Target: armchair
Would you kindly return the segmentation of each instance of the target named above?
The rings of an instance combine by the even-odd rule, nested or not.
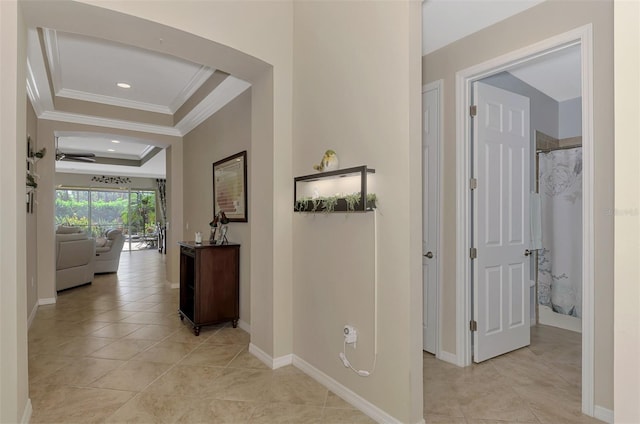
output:
[[[87,237],[86,233],[80,232],[75,233],[56,234],[56,290],[59,291],[85,284],[91,284],[94,278],[95,248],[95,239]]]
[[[105,234],[105,245],[96,247],[95,252],[95,273],[110,273],[117,272],[119,266],[120,256],[125,240],[124,236],[120,230],[113,229],[107,231]]]

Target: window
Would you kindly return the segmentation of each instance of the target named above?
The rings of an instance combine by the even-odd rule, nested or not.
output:
[[[55,219],[56,225],[76,226],[82,228],[93,237],[98,237],[104,234],[106,230],[114,228],[121,230],[126,238],[125,250],[137,250],[154,247],[157,235],[156,224],[156,191],[134,189],[128,190],[113,190],[82,188],[61,188],[56,190],[55,211]]]

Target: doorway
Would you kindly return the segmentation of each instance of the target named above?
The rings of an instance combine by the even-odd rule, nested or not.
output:
[[[582,320],[581,324],[582,334],[582,412],[593,417],[594,411],[593,388],[593,260],[593,180],[592,95],[591,26],[585,26],[534,45],[458,72],[456,76],[457,100],[456,104],[457,200],[459,206],[457,210],[456,261],[457,320],[456,327],[458,365],[469,366],[472,361],[472,341],[474,314],[471,283],[475,271],[472,247],[474,247],[472,216],[473,201],[470,186],[473,174],[472,120],[469,112],[472,105],[473,83],[483,79],[573,46],[579,46],[581,58],[580,65],[582,83],[580,89],[581,94],[583,177],[584,182],[582,200],[583,223],[582,228]]]

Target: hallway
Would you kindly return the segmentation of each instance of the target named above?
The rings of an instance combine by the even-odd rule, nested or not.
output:
[[[230,325],[205,327],[198,338],[177,318],[178,290],[168,288],[164,272],[164,256],[153,250],[123,253],[118,274],[97,275],[93,284],[60,293],[57,304],[40,307],[29,331],[29,370],[30,396],[33,406],[32,423],[275,423],[367,423],[373,421],[292,365],[273,371],[248,353],[249,334],[240,329],[233,329]]]
[[[424,353],[424,407],[426,423],[471,424],[508,423],[545,423],[549,424],[584,423],[602,423],[581,413],[581,334],[549,326],[533,326],[531,330],[531,345],[470,367],[461,368],[437,359],[431,354]]]

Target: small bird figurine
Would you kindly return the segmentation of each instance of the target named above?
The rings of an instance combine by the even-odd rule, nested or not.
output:
[[[323,172],[330,171],[338,169],[339,163],[337,155],[334,150],[327,150],[324,155],[319,165],[314,165],[313,168],[319,172]]]

